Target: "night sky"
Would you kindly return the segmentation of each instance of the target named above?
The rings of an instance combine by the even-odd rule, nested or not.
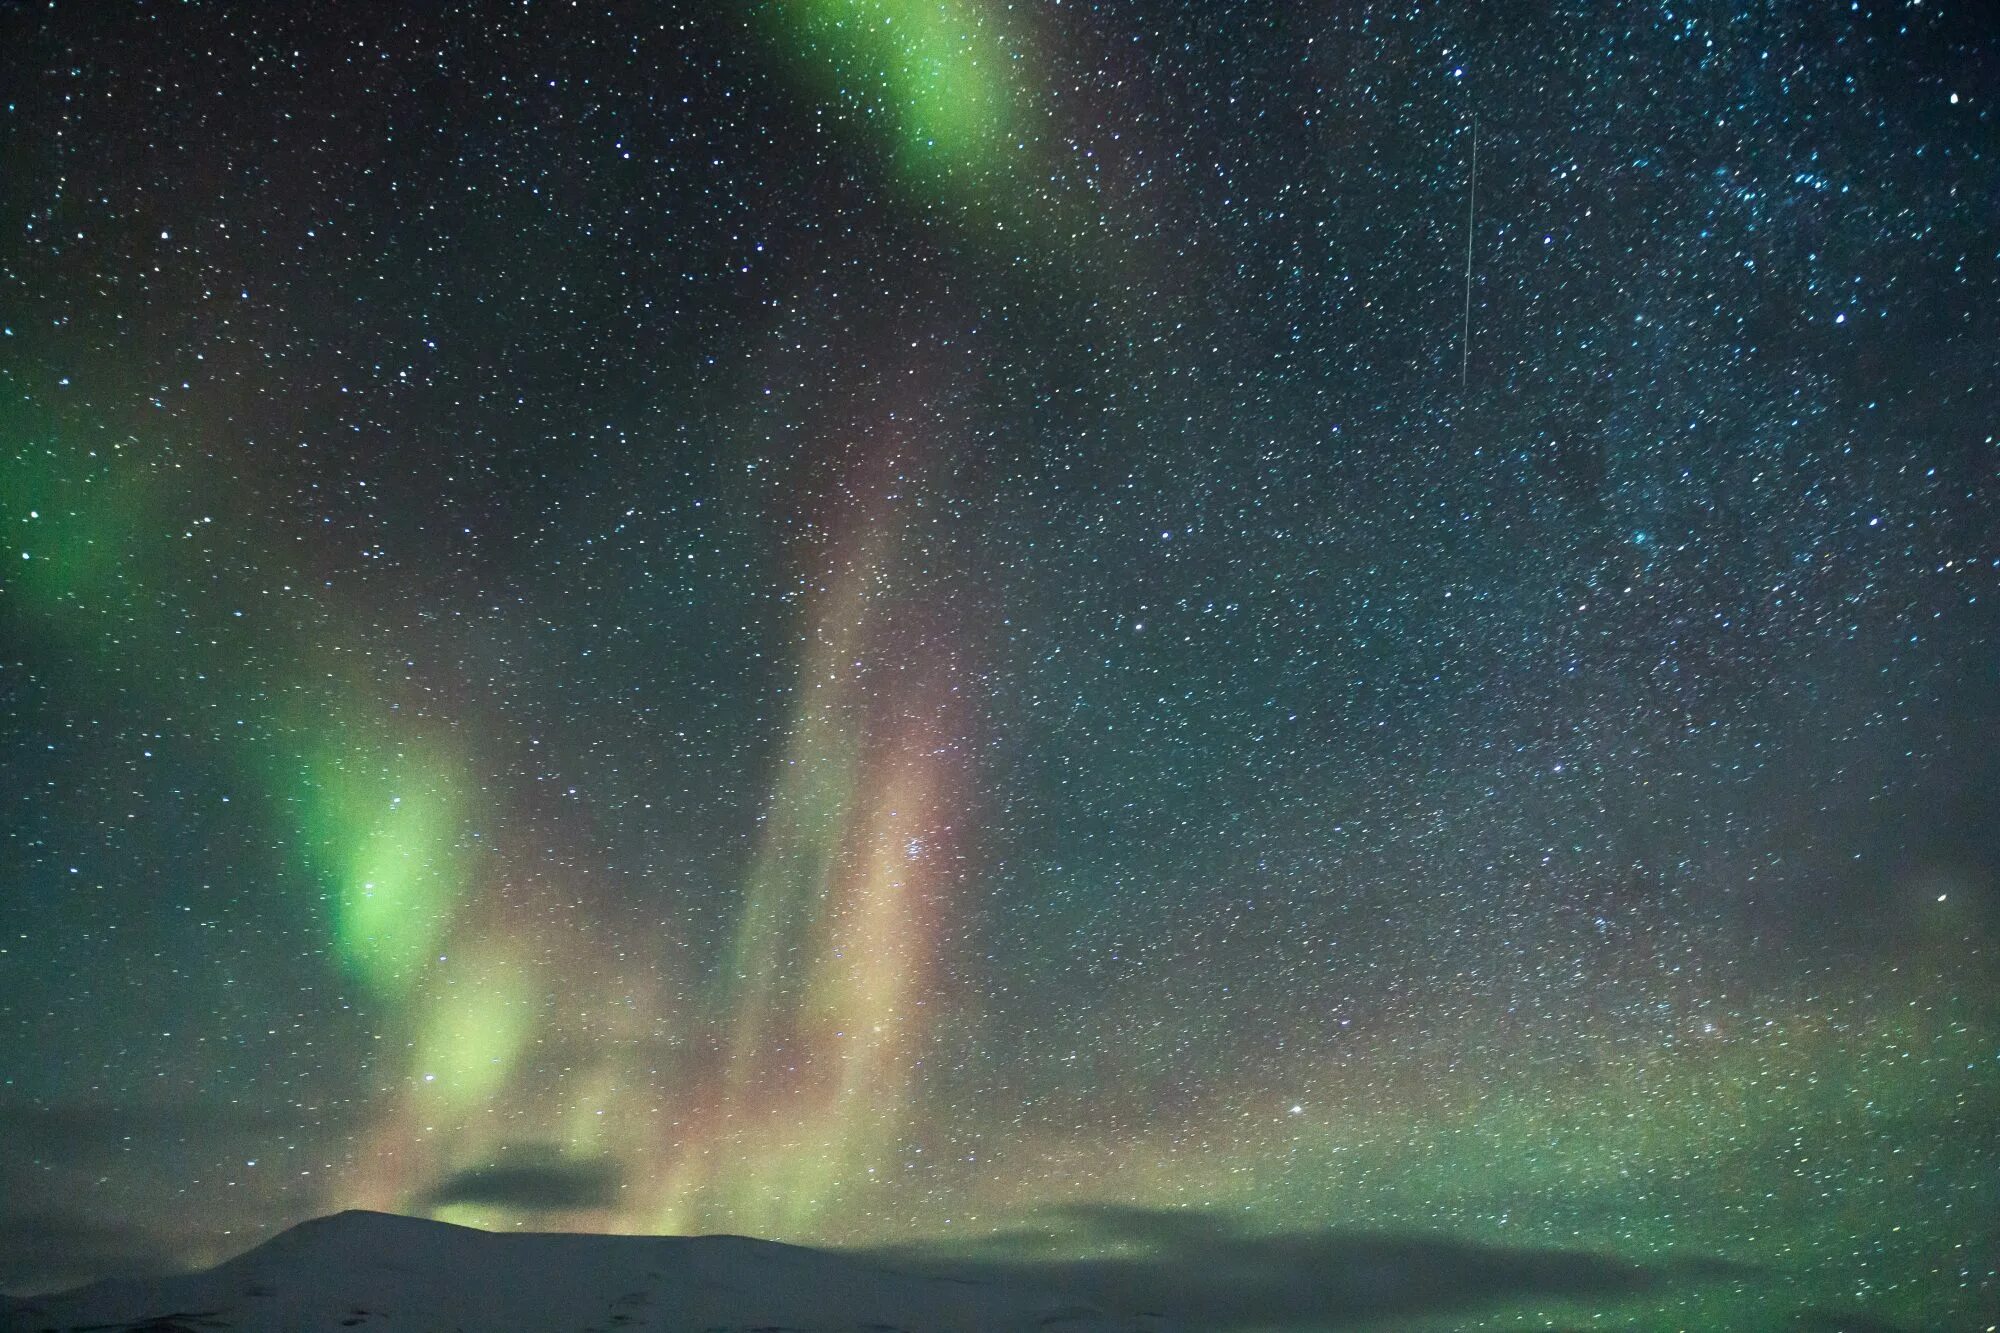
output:
[[[818,0],[576,5],[6,4],[0,25],[0,1286],[21,1291],[218,1260],[311,1215],[362,1206],[502,1228],[744,1233],[825,1245],[912,1245],[1044,1227],[1066,1253],[1131,1242],[1132,1219],[1202,1208],[1249,1238],[1347,1233],[1735,1266],[1609,1298],[1507,1300],[1453,1313],[1448,1328],[1973,1328],[2000,1319],[2000,63],[1991,13],[1962,0],[1430,3],[1417,0]]]

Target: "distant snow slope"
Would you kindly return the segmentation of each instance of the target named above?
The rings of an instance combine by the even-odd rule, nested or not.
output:
[[[1060,1333],[1166,1333],[1168,1322],[1154,1314],[1115,1315],[1033,1285],[983,1283],[901,1273],[840,1254],[739,1237],[666,1237],[491,1233],[430,1221],[369,1212],[347,1212],[301,1224],[241,1256],[202,1273],[143,1280],[108,1280],[69,1292],[0,1304],[0,1331],[179,1333],[213,1329],[287,1333],[820,1333],[992,1333],[1024,1329]]]

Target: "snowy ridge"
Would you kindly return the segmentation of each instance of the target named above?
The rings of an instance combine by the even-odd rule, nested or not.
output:
[[[900,1272],[836,1253],[734,1236],[676,1237],[493,1233],[409,1217],[354,1211],[306,1222],[206,1272],[160,1278],[107,1280],[65,1293],[0,1304],[0,1329],[7,1333],[197,1333],[201,1330],[243,1330],[247,1333],[613,1333],[661,1330],[683,1333],[984,1333],[1048,1329],[1055,1333],[1166,1333],[1172,1326],[1157,1314],[1122,1315],[1079,1303],[1056,1289],[1016,1283],[996,1284]]]

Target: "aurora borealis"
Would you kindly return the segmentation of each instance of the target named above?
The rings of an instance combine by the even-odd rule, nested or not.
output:
[[[500,1228],[733,1233],[915,1255],[1084,1255],[1325,1235],[1593,1253],[1679,1275],[1635,1290],[1512,1292],[1397,1317],[1392,1328],[1974,1329],[2000,1312],[2000,139],[1992,21],[1955,2],[1475,5],[951,0],[707,4],[5,5],[0,17],[0,1290],[215,1262],[305,1217],[360,1206]]]

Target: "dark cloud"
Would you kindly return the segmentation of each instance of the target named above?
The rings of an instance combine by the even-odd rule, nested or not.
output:
[[[1044,1284],[1072,1292],[1081,1301],[1112,1309],[1158,1312],[1189,1325],[1213,1330],[1334,1325],[1385,1318],[1425,1316],[1509,1298],[1615,1299],[1635,1296],[1671,1282],[1746,1277],[1754,1270],[1707,1258],[1646,1266],[1601,1253],[1486,1245],[1433,1236],[1331,1229],[1262,1234],[1245,1231],[1224,1217],[1191,1211],[1090,1206],[1061,1213],[1061,1228],[1007,1233],[973,1252],[948,1255],[921,1247],[877,1250],[876,1258],[907,1270],[974,1282]],[[1078,1243],[1112,1253],[1073,1260],[1036,1252]]]
[[[611,1159],[564,1160],[552,1154],[530,1154],[525,1160],[491,1164],[460,1172],[444,1181],[430,1197],[430,1205],[478,1204],[532,1211],[576,1210],[610,1206],[615,1201],[623,1170]]]

